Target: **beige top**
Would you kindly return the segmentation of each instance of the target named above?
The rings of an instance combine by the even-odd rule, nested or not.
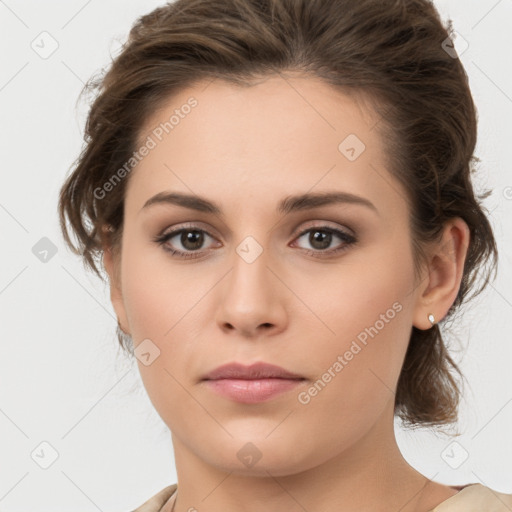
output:
[[[475,483],[464,486],[452,486],[456,489],[461,489],[457,494],[449,498],[428,512],[512,512],[512,494],[505,494],[497,492],[479,483]],[[163,489],[132,512],[159,512],[163,506],[174,493],[177,489],[177,484],[173,484]]]

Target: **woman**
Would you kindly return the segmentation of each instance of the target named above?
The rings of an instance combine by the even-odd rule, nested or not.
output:
[[[61,192],[59,211],[65,240],[96,273],[102,264],[108,275],[121,346],[134,355],[150,399],[171,432],[179,484],[170,485],[136,510],[140,512],[316,510],[400,511],[511,510],[512,497],[475,482],[455,488],[428,479],[408,464],[397,446],[393,426],[395,414],[410,426],[441,426],[456,422],[460,390],[452,371],[460,372],[444,345],[439,325],[487,285],[497,253],[493,231],[473,190],[470,176],[477,131],[475,109],[463,65],[449,48],[450,36],[433,5],[426,0],[179,0],[140,18],[131,30],[129,40],[104,77],[92,84],[99,92],[88,116],[86,146]],[[476,273],[491,262],[480,288],[476,289]],[[77,235],[77,246],[71,242],[70,229]]]

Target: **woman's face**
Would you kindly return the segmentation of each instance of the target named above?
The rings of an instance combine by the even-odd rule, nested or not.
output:
[[[152,403],[172,432],[175,450],[187,451],[216,468],[248,474],[286,475],[311,468],[353,448],[370,434],[384,443],[392,431],[394,393],[412,328],[419,314],[417,300],[420,290],[415,283],[405,191],[385,168],[385,148],[375,128],[379,116],[317,79],[272,77],[253,87],[242,88],[220,81],[204,82],[182,91],[148,121],[139,138],[146,154],[131,173],[127,187],[119,290],[114,288],[112,298],[123,329],[132,335],[142,378]],[[246,365],[266,361],[303,377],[287,390],[254,403],[221,394],[202,378],[214,369],[231,361]],[[155,195],[180,194],[191,196],[188,207],[164,200],[145,206]],[[327,194],[350,194],[351,201],[317,199]],[[219,213],[208,212],[207,202],[217,205]],[[172,231],[178,232],[160,243],[155,240]],[[192,208],[192,198],[204,207]]]

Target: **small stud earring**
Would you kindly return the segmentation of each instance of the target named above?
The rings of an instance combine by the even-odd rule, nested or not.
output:
[[[433,327],[435,324],[435,319],[433,314],[429,314],[428,317],[428,318],[432,325]]]

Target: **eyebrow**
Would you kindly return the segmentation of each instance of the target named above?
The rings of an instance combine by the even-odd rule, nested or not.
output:
[[[337,204],[351,204],[364,206],[379,214],[378,210],[372,202],[365,198],[348,192],[318,192],[316,193],[307,193],[288,196],[279,203],[276,209],[276,213],[285,214],[312,209],[328,205]],[[187,194],[178,192],[160,192],[147,200],[141,210],[143,210],[155,204],[171,204],[194,210],[201,212],[214,214],[222,217],[224,215],[220,206],[216,203],[200,196]]]

